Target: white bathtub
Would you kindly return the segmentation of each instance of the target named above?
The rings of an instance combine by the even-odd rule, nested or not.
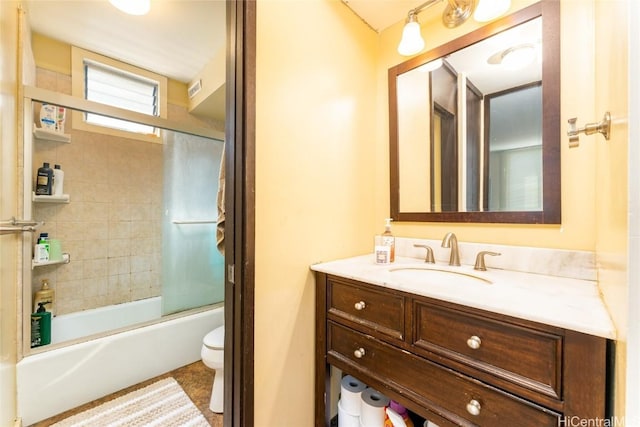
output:
[[[51,345],[118,329],[137,324],[156,320],[161,318],[161,297],[154,297],[123,304],[119,304],[53,317],[51,328]]]
[[[26,426],[121,389],[199,360],[203,336],[210,331],[224,323],[223,306],[212,309],[79,343],[45,351],[25,357],[17,365],[17,393],[18,415]],[[84,327],[89,324],[102,315],[103,308],[67,316],[59,316],[62,323],[72,319]],[[119,305],[109,308],[121,310],[120,318],[129,316],[127,312],[140,312],[140,305],[132,303]],[[109,330],[114,327],[111,317],[108,323]],[[56,339],[61,339],[59,334]]]

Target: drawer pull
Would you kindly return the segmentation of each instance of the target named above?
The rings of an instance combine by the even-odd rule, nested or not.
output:
[[[479,415],[481,410],[481,406],[479,402],[477,400],[473,399],[466,405],[466,409],[468,413],[474,416],[478,416]]]
[[[481,339],[477,336],[473,335],[475,336],[471,336],[467,341],[467,346],[474,350],[480,348],[481,344]]]
[[[359,348],[354,351],[354,356],[359,359],[363,357],[365,354],[365,349],[363,348]]]
[[[356,310],[360,311],[367,307],[364,301],[358,301],[360,302],[356,302],[354,306]]]

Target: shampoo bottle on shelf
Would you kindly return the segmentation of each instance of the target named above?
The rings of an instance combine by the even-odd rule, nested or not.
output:
[[[35,191],[36,195],[52,195],[53,177],[53,171],[50,167],[49,163],[44,162],[42,167],[37,170],[36,187]]]
[[[41,128],[52,131],[56,131],[57,113],[57,107],[53,105],[47,104],[42,104],[40,111],[40,120]]]
[[[53,171],[53,178],[52,195],[57,196],[62,196],[63,192],[64,178],[64,173],[61,169],[61,165],[55,164]]]
[[[54,315],[55,291],[50,288],[49,284],[48,279],[43,279],[42,282],[41,289],[35,292],[34,299],[34,313],[41,305],[48,312]]]
[[[47,311],[41,303],[34,314],[31,315],[31,348],[49,344],[51,341],[51,313]]]
[[[34,262],[41,263],[48,262],[50,258],[50,245],[48,237],[48,233],[41,233],[38,239],[34,248]]]
[[[56,130],[60,133],[64,133],[64,127],[66,111],[65,107],[57,107],[56,110],[57,110],[56,121]]]

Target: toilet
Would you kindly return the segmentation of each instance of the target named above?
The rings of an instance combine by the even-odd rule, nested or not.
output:
[[[223,413],[224,391],[224,325],[208,333],[204,338],[201,353],[201,357],[204,364],[215,371],[215,375],[210,402],[210,409],[216,413]]]

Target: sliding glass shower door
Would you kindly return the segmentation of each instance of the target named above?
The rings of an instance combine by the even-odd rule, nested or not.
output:
[[[224,258],[217,249],[216,242],[217,199],[219,176],[224,144],[222,141],[165,130],[164,145],[164,188],[162,220],[163,225],[162,276],[162,287],[163,315],[224,301]]]

